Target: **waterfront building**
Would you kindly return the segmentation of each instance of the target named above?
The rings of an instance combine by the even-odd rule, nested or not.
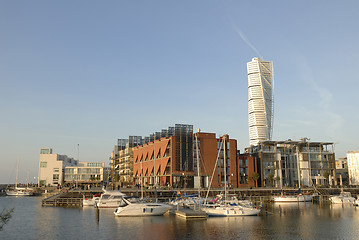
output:
[[[237,153],[238,169],[238,187],[241,188],[255,187],[258,185],[259,175],[260,172],[258,166],[260,165],[256,156],[252,156],[248,153],[241,153],[238,149]]]
[[[224,151],[226,151],[226,170],[227,176],[226,181],[229,187],[239,187],[239,176],[237,154],[237,141],[229,138],[229,135],[225,135],[219,138],[217,138],[215,133],[206,133],[198,131],[198,132],[194,134],[194,176],[193,174],[194,182],[194,187],[207,187],[211,184],[210,188],[224,187],[225,180],[224,169]],[[221,140],[225,138],[224,142]],[[213,175],[213,179],[211,179]]]
[[[348,166],[349,182],[350,185],[359,185],[359,151],[351,151],[347,152],[347,162]]]
[[[144,139],[140,136],[129,136],[128,139],[118,139],[117,144],[113,148],[110,159],[111,178],[111,182],[115,185],[119,185],[123,186],[132,185],[133,183],[133,164],[134,160],[133,155],[133,147],[135,147],[144,144]]]
[[[260,186],[293,187],[312,186],[313,184],[318,185],[326,185],[331,184],[333,178],[335,186],[336,184],[335,156],[333,143],[325,142],[309,142],[305,137],[300,141],[294,141],[290,140],[284,141],[264,141],[259,143],[258,146],[253,146],[247,149],[247,152],[258,158],[260,175],[259,178],[259,182]]]
[[[39,169],[39,173],[38,182],[39,186],[56,186],[63,183],[64,177],[64,171],[65,167],[70,166],[77,166],[79,161],[65,155],[55,154],[53,153],[52,148],[41,148],[40,151]]]
[[[247,63],[248,83],[248,117],[250,146],[257,146],[260,141],[266,141],[271,140],[273,128],[274,100],[274,82],[272,62],[263,60],[259,58],[253,58],[252,61]]]
[[[338,185],[340,182],[341,181],[343,185],[349,185],[349,177],[348,170],[347,157],[343,157],[345,158],[338,158],[335,163],[336,163],[336,169],[337,179]]]
[[[193,126],[185,124],[176,124],[175,127],[170,127],[166,130],[152,134],[148,137],[145,137],[145,144],[133,148],[134,163],[133,168],[133,173],[135,184],[143,184],[147,186],[164,186],[169,185],[175,187],[193,187]]]
[[[104,181],[104,171],[105,163],[103,162],[78,162],[80,163],[76,166],[66,166],[64,171],[65,173],[64,182],[67,183],[100,183]]]

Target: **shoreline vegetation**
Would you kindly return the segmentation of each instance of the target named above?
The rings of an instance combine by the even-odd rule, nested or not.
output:
[[[4,207],[0,214],[0,231],[2,231],[5,224],[10,220],[11,216],[11,214],[14,210],[14,208],[13,208],[9,210],[8,210],[5,208]]]

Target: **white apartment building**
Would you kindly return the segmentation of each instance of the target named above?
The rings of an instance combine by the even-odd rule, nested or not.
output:
[[[76,166],[69,166],[65,167],[65,173],[64,182],[67,183],[98,183],[103,181],[104,179],[104,171],[105,163],[103,162],[81,162]]]
[[[347,154],[348,173],[349,177],[349,184],[352,185],[359,185],[359,151],[349,151]]]
[[[41,148],[40,151],[39,169],[39,173],[38,182],[39,186],[56,186],[63,183],[64,177],[64,170],[66,166],[77,166],[79,161],[65,155],[53,154],[52,152],[52,148]]]
[[[290,140],[282,141],[261,141],[258,146],[253,146],[249,149],[252,156],[258,157],[258,164],[260,167],[260,186],[269,186],[274,185],[278,187],[302,187],[316,185],[326,185],[337,184],[336,179],[335,156],[333,143],[327,142],[308,142],[306,137],[299,141],[294,141]]]
[[[274,97],[274,80],[273,75],[272,62],[262,60],[258,58],[253,58],[252,61],[247,63],[248,83],[248,112],[249,132],[250,146],[257,146],[260,141],[266,141],[271,140],[272,136],[273,125]]]

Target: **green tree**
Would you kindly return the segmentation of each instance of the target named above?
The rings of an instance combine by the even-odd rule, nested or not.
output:
[[[259,174],[257,172],[253,172],[249,177],[250,182],[251,181],[254,181],[255,183],[256,188],[258,184],[257,183],[257,182],[259,178]]]
[[[280,181],[280,177],[278,176],[277,175],[274,179],[278,185],[275,185],[278,187]]]
[[[329,183],[329,180],[330,172],[325,172],[324,175],[323,175],[326,180],[327,183]]]
[[[268,176],[268,180],[271,186],[273,187],[274,181],[274,174],[273,173],[269,173]]]
[[[4,208],[0,214],[0,231],[2,230],[4,225],[8,222],[11,217],[11,213],[13,212],[14,208],[10,209],[12,210],[7,210]]]

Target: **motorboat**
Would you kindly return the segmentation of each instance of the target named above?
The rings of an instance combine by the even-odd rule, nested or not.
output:
[[[358,198],[354,201],[353,205],[355,206],[359,206],[359,197],[356,197]]]
[[[282,195],[277,197],[273,197],[273,201],[276,202],[311,202],[313,198],[313,195],[307,195],[300,194],[296,195]]]
[[[96,204],[99,200],[101,196],[101,194],[94,194],[92,198],[88,198],[84,196],[83,197],[83,204],[81,205],[86,206],[92,206],[96,205]]]
[[[343,192],[343,190],[340,194],[340,195],[331,196],[329,199],[330,200],[332,204],[354,204],[355,200],[356,201],[354,197],[352,197],[350,192]]]
[[[160,216],[167,212],[168,210],[172,208],[173,207],[167,204],[160,203],[140,202],[132,203],[125,199],[124,198],[124,202],[127,204],[125,206],[121,206],[117,208],[115,212],[114,211],[115,216],[122,217],[135,217],[154,216]]]
[[[100,199],[96,202],[95,206],[99,208],[117,208],[120,206],[125,206],[126,204],[127,203],[123,200],[126,199],[130,202],[138,202],[139,200],[140,199],[136,196],[128,196],[125,194],[117,190],[105,190],[103,194],[102,192]]]
[[[5,191],[6,195],[11,196],[33,196],[34,194],[34,192],[32,188],[16,187],[12,189],[6,189]]]

